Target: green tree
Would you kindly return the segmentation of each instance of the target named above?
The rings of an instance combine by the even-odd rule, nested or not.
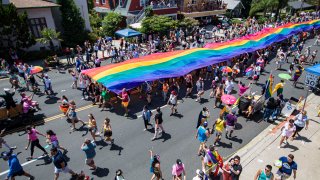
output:
[[[154,16],[144,18],[141,25],[142,25],[141,30],[143,33],[148,34],[156,33],[165,34],[171,29],[175,28],[177,25],[177,21],[172,20],[170,17],[159,15],[161,16],[156,15]]]
[[[187,28],[189,29],[199,25],[199,21],[193,18],[190,17],[187,17],[183,18],[184,19],[178,21],[178,26],[180,27]]]
[[[277,0],[254,0],[252,3],[249,15],[252,16],[253,16],[258,12],[263,12],[265,16],[268,11],[272,11],[274,8],[278,6],[278,4]]]
[[[99,38],[98,37],[102,35],[102,20],[99,15],[98,13],[93,10],[92,9],[89,15],[90,27],[91,25],[92,30],[88,35],[89,40],[92,41],[94,41]]]
[[[54,46],[53,42],[54,40],[57,41],[62,41],[62,39],[60,39],[60,32],[56,32],[55,30],[48,28],[46,28],[41,31],[41,33],[42,37],[35,40],[38,42],[45,45],[49,44],[49,46],[52,51],[54,51]]]
[[[88,11],[90,14],[91,10],[93,10],[94,6],[94,0],[87,0]]]
[[[79,10],[76,5],[75,6],[74,0],[58,0],[58,4],[60,4],[60,10],[62,14],[62,26],[64,30],[62,35],[64,40],[65,45],[72,47],[76,46],[76,45],[81,43],[85,40],[86,36],[85,25],[84,19],[82,18]]]
[[[121,21],[122,23],[123,17],[122,18],[121,14],[115,12],[111,12],[107,14],[102,21],[102,28],[103,32],[105,35],[113,37],[115,33],[120,27]]]
[[[243,8],[242,13],[243,17],[248,17],[250,11],[251,5],[251,4],[253,0],[241,0],[242,5],[243,3],[244,9]]]
[[[19,14],[18,15],[16,7],[12,4],[10,4],[6,6],[0,4],[0,43],[0,48],[3,49],[8,46],[11,47],[18,48],[16,49],[23,48],[27,48],[35,44],[36,42],[34,37],[31,33],[29,29],[28,22],[28,17],[26,13],[26,12]]]
[[[154,12],[151,6],[147,6],[149,7],[146,7],[144,11],[145,15],[145,17],[150,17],[154,15]]]

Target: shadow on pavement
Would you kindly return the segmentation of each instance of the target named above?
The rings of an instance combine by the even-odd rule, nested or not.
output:
[[[299,148],[293,145],[291,145],[287,143],[284,147],[283,145],[283,148],[288,148],[292,150],[289,152],[294,152],[298,150],[299,150]]]
[[[92,172],[92,174],[98,177],[104,177],[108,176],[109,172],[109,169],[107,168],[103,168],[97,167],[96,171]]]
[[[119,151],[118,155],[120,156],[123,149],[124,148],[120,146],[115,144],[111,144],[110,151]]]
[[[236,137],[238,136],[234,136],[228,139],[231,141],[232,141],[236,142],[240,144],[242,144],[243,140],[239,138]]]
[[[231,149],[232,147],[232,142],[231,142],[228,144],[224,142],[220,141],[219,141],[216,146],[218,147],[227,148]]]

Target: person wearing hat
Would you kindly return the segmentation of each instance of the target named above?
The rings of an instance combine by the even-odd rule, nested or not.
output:
[[[150,154],[150,162],[151,164],[150,171],[153,175],[152,174],[151,180],[155,180],[153,179],[159,180],[163,180],[163,178],[161,169],[160,164],[160,156],[157,154],[153,155],[153,151],[151,150],[149,150]]]
[[[10,109],[12,108],[16,111],[18,110],[15,110],[16,104],[13,98],[13,97],[15,93],[15,88],[12,93],[11,91],[10,93],[10,89],[8,88],[4,88],[4,94],[0,94],[0,97],[4,99],[6,104],[7,114],[7,118],[10,119]]]
[[[5,161],[7,161],[9,166],[9,171],[7,177],[6,176],[5,180],[10,180],[8,179],[14,180],[16,176],[24,176],[29,177],[30,180],[36,179],[31,175],[23,170],[23,168],[20,163],[17,157],[18,156],[14,154],[13,155],[11,151],[9,152],[3,152],[2,151],[1,156],[4,160]]]
[[[166,103],[171,105],[171,112],[170,116],[171,116],[176,113],[177,113],[177,94],[174,90],[171,92],[168,102]]]
[[[122,170],[120,169],[119,168],[116,172],[116,176],[115,176],[114,180],[125,180],[123,174]]]
[[[197,133],[195,138],[199,140],[200,141],[200,145],[198,151],[198,155],[200,156],[202,151],[205,149],[207,139],[208,139],[210,135],[208,130],[207,129],[208,123],[207,121],[203,121],[205,122],[197,129]]]
[[[197,169],[196,171],[196,175],[195,178],[194,176],[192,180],[204,180],[205,175],[203,171],[199,169]]]
[[[173,180],[182,180],[182,179],[182,174],[184,178],[183,179],[186,180],[186,176],[185,167],[181,160],[179,159],[177,159],[175,164],[172,167],[172,172]]]
[[[225,118],[226,120],[226,132],[225,137],[227,138],[231,138],[232,136],[233,130],[234,132],[235,125],[237,121],[236,112],[235,110],[232,110],[231,113],[227,114]],[[229,137],[228,135],[229,132]]]

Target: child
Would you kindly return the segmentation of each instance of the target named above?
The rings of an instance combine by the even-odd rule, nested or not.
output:
[[[63,150],[63,154],[66,154],[68,152],[67,149],[66,149],[59,145],[59,142],[55,133],[51,130],[47,130],[46,133],[47,143],[52,145],[52,148],[57,148]]]

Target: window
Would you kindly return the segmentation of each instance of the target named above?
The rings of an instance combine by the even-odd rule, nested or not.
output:
[[[42,18],[35,18],[29,19],[29,27],[31,32],[35,37],[36,38],[40,38],[41,36],[41,30],[44,30],[42,29],[47,28],[46,20],[43,16]]]
[[[106,4],[106,0],[102,0],[102,4]]]
[[[191,4],[196,4],[197,2],[197,0],[191,0]]]

